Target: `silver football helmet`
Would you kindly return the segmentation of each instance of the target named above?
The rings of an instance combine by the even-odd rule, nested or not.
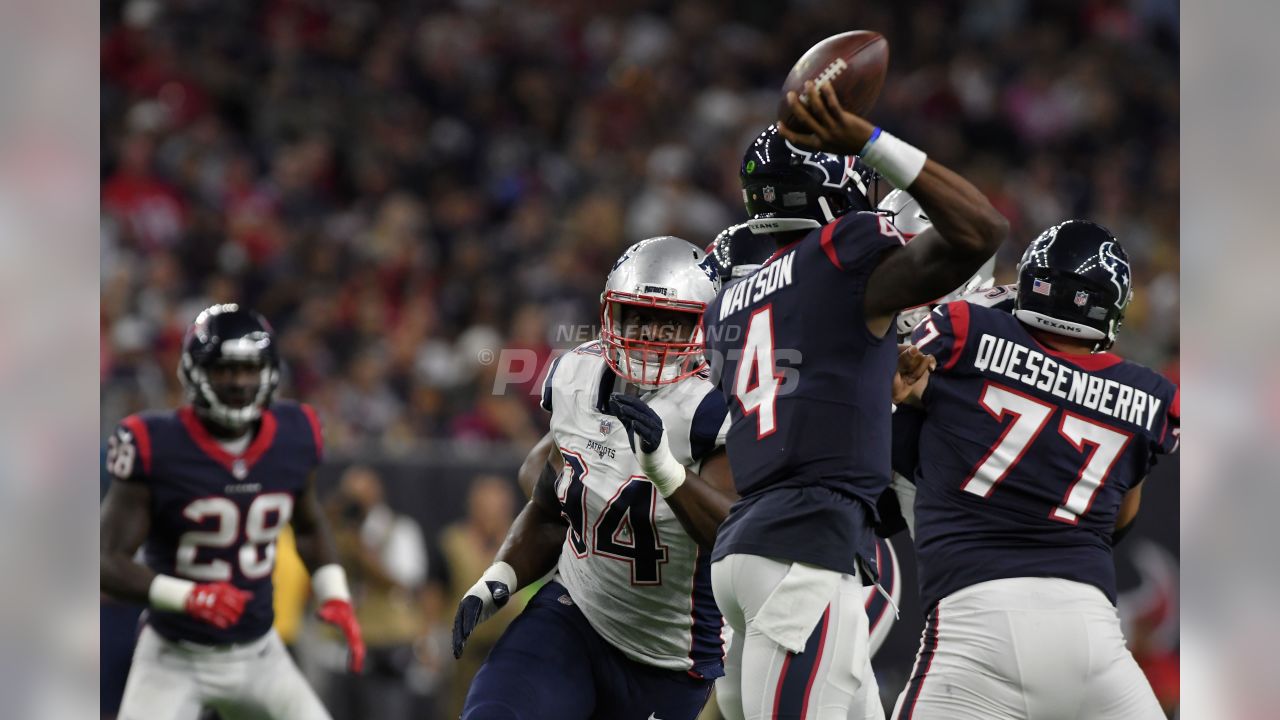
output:
[[[607,279],[601,298],[601,333],[607,363],[619,376],[646,390],[673,383],[693,375],[705,366],[702,314],[719,292],[721,283],[714,267],[704,252],[685,240],[671,235],[643,240],[629,247],[615,263]],[[641,309],[686,314],[672,315],[673,325],[684,325],[688,329],[649,338],[643,329],[627,323],[628,313]]]
[[[996,258],[993,254],[974,275],[958,288],[931,303],[900,311],[897,317],[896,326],[900,342],[909,337],[914,329],[935,306],[950,302],[970,293],[988,289],[994,286],[994,275]],[[908,241],[932,226],[931,222],[917,201],[903,190],[894,189],[879,204],[876,209],[883,214],[888,215],[893,223]]]

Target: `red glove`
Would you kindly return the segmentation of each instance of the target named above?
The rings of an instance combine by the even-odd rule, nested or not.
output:
[[[349,601],[338,599],[331,599],[323,603],[317,612],[317,616],[323,621],[339,628],[343,633],[349,647],[349,670],[354,673],[360,673],[362,669],[366,650],[359,625],[355,617],[353,608]]]
[[[238,622],[248,601],[252,596],[251,592],[239,589],[227,582],[195,584],[185,602],[185,610],[187,614],[221,629],[225,629]]]

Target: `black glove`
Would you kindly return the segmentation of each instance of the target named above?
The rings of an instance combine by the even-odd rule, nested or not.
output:
[[[490,578],[494,577],[494,567],[490,569],[467,593],[461,601],[456,613],[452,630],[452,646],[455,659],[460,658],[468,638],[478,624],[488,619],[508,602],[511,594],[507,582]]]
[[[622,422],[627,432],[633,451],[637,451],[635,444],[635,436],[639,435],[641,442],[640,451],[647,453],[655,452],[661,442],[664,429],[661,417],[639,398],[614,392],[610,397],[609,404],[610,412]]]

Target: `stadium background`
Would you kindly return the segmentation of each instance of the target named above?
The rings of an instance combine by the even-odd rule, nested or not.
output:
[[[436,594],[411,679],[420,695],[447,695],[452,661],[441,656],[455,598],[441,549],[443,528],[467,517],[472,477],[495,472],[507,478],[547,424],[530,391],[550,356],[593,331],[605,272],[626,244],[668,232],[705,246],[722,227],[744,218],[736,174],[742,150],[773,114],[782,77],[805,48],[834,31],[877,29],[891,41],[891,72],[872,118],[973,180],[1012,222],[1012,236],[999,258],[998,281],[1009,282],[1022,247],[1042,228],[1068,216],[1088,217],[1114,229],[1134,260],[1136,292],[1116,350],[1178,379],[1178,9],[1175,0],[978,0],[963,2],[584,2],[267,0],[133,0],[102,5],[101,409],[103,437],[123,414],[181,402],[175,369],[182,333],[201,306],[235,300],[263,311],[279,332],[288,372],[283,394],[315,404],[325,425],[329,459],[320,477],[327,490],[353,462],[378,470],[391,505],[422,525]],[[1127,629],[1168,707],[1177,701],[1177,463],[1161,465],[1146,495],[1137,539],[1121,549]],[[901,687],[917,643],[919,609],[909,602],[876,668],[887,695]],[[104,712],[133,627],[128,610],[103,604]],[[325,684],[324,638],[304,622],[297,652],[317,684]],[[496,395],[495,378],[531,367]]]

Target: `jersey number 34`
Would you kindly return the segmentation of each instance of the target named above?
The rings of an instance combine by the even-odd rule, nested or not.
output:
[[[607,503],[589,528],[587,493],[584,479],[589,471],[585,461],[574,452],[560,448],[570,476],[561,499],[562,513],[569,523],[567,539],[576,557],[583,558],[591,552],[597,555],[629,563],[632,585],[661,585],[661,566],[668,561],[668,547],[662,543],[656,528],[656,495],[654,485],[645,478],[631,477]]]

